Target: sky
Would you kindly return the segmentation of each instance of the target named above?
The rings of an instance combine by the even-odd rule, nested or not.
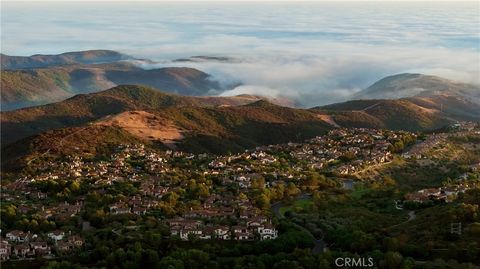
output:
[[[433,3],[401,2],[342,2],[262,3],[180,2],[176,3],[156,2],[67,2],[24,2],[10,1],[2,3],[1,53],[13,55],[52,54],[90,49],[112,49],[137,57],[155,60],[156,64],[142,66],[147,69],[175,65],[194,67],[206,72],[227,86],[237,82],[243,85],[222,94],[227,95],[246,93],[275,95],[296,98],[305,106],[319,105],[348,99],[351,95],[385,76],[406,72],[425,73],[470,83],[480,83],[480,2],[437,2]],[[231,62],[174,63],[172,59],[189,57],[195,55],[231,57]]]

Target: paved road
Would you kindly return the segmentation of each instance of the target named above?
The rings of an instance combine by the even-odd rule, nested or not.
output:
[[[416,219],[416,215],[415,211],[412,210],[408,212],[408,219],[404,221],[389,227],[387,228],[393,228],[401,225],[407,223]]]
[[[305,228],[297,224],[293,224],[296,226],[300,229],[310,234],[315,239],[314,243],[314,247],[311,249],[312,253],[319,254],[317,253],[322,253],[324,250],[326,245],[322,238],[319,239],[315,238],[311,232]],[[280,201],[273,204],[272,203],[271,209],[276,217],[280,219],[284,218],[284,217],[280,212],[280,207],[281,209],[284,205],[285,206],[283,201]],[[296,199],[297,201],[311,199],[312,194],[306,193],[307,194],[303,194],[299,195]]]

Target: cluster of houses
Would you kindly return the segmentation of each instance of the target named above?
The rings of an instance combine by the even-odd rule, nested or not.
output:
[[[13,230],[6,233],[5,238],[0,239],[0,256],[1,260],[7,260],[11,258],[23,259],[26,258],[51,256],[53,250],[57,253],[67,253],[83,247],[85,242],[81,237],[77,235],[67,234],[61,230],[52,231],[46,234],[46,238],[41,238],[36,234],[31,233],[18,230]]]
[[[433,134],[429,136],[426,140],[422,141],[422,143],[418,143],[414,145],[408,150],[402,154],[402,157],[409,159],[413,158],[417,159],[421,159],[426,157],[425,153],[434,148],[438,145],[441,145],[447,139],[448,135],[449,134],[443,133],[439,133],[441,134]]]
[[[229,240],[245,241],[250,240],[265,240],[278,238],[278,230],[268,221],[266,217],[260,216],[259,217],[245,221],[245,224],[241,225],[228,226],[226,225],[206,225],[199,220],[180,218],[166,220],[168,224],[169,224],[172,236],[178,236],[181,240],[206,239]]]
[[[40,164],[36,169],[44,172],[32,177],[22,177],[6,186],[6,189],[19,192],[28,193],[35,198],[44,199],[47,195],[29,187],[29,184],[40,181],[70,178],[90,178],[95,180],[95,185],[110,185],[117,181],[145,181],[143,175],[147,174],[151,176],[164,175],[178,169],[169,163],[172,159],[181,158],[188,160],[210,160],[205,166],[191,167],[197,171],[202,171],[206,175],[229,175],[224,179],[233,181],[243,188],[248,188],[252,170],[262,170],[278,163],[278,158],[275,153],[284,152],[301,161],[302,164],[294,164],[290,166],[299,172],[312,169],[326,169],[345,175],[352,174],[364,167],[389,161],[392,157],[389,146],[396,141],[401,140],[404,135],[415,136],[407,132],[370,129],[339,129],[331,130],[327,135],[317,137],[302,143],[290,143],[258,147],[241,153],[222,156],[213,156],[206,154],[195,155],[177,151],[168,151],[160,152],[144,148],[143,144],[127,145],[120,145],[115,153],[111,155],[110,161],[97,161],[85,162],[78,156],[71,157],[70,160]],[[151,185],[142,185],[142,191],[147,194],[153,194],[157,197],[163,195],[166,190],[164,187]],[[295,175],[279,172],[270,173],[275,177],[291,178]],[[135,165],[135,161],[141,162],[142,166]],[[238,162],[245,159],[246,163]]]
[[[237,154],[217,157],[209,163],[210,173],[219,173],[218,170],[234,172],[239,171],[252,170],[256,167],[274,164],[278,161],[276,157],[269,153],[282,152],[286,152],[292,157],[301,161],[306,166],[302,167],[291,166],[300,170],[316,169],[327,170],[343,175],[349,175],[369,166],[390,161],[393,157],[390,148],[395,142],[401,141],[404,136],[416,137],[416,135],[410,132],[355,128],[346,129],[340,128],[329,131],[327,135],[319,136],[309,140],[304,143],[292,143],[263,146]],[[241,187],[248,188],[248,178],[237,172],[235,179]],[[254,166],[245,165],[238,167],[235,165],[239,159],[255,163]]]
[[[383,130],[369,129],[358,128],[360,129],[335,129],[329,132],[328,136],[317,137],[309,141],[310,143],[303,147],[303,154],[314,155],[316,163],[312,163],[312,167],[317,168],[324,168],[335,162],[342,161],[340,164],[332,166],[332,171],[342,175],[346,175],[353,174],[366,167],[373,165],[390,161],[394,157],[389,149],[394,142],[401,141],[404,135],[415,136],[414,134],[407,132],[395,132]]]
[[[366,167],[392,160],[391,145],[402,140],[404,136],[416,136],[409,132],[366,129],[347,129],[337,128],[323,136],[319,136],[302,143],[289,143],[259,147],[239,153],[220,156],[205,154],[193,154],[177,151],[158,151],[147,148],[140,144],[122,145],[107,159],[87,161],[78,156],[73,156],[65,160],[52,162],[38,163],[35,169],[40,172],[33,176],[23,175],[15,181],[2,186],[1,200],[16,204],[17,212],[24,213],[37,214],[45,219],[66,220],[81,213],[85,196],[76,197],[74,204],[63,202],[53,205],[47,194],[37,189],[35,183],[48,180],[67,179],[92,182],[92,186],[98,194],[102,195],[107,187],[117,182],[134,182],[137,187],[137,193],[125,196],[109,205],[109,213],[113,215],[124,214],[144,215],[157,208],[165,195],[174,192],[181,194],[187,183],[171,180],[176,173],[188,174],[193,172],[202,174],[207,178],[216,178],[215,183],[208,186],[209,196],[202,198],[202,205],[185,211],[179,211],[178,216],[167,221],[172,235],[183,239],[258,240],[273,239],[278,236],[278,232],[267,215],[255,206],[251,196],[253,188],[271,188],[292,183],[299,185],[305,177],[305,172],[314,169],[345,175],[353,174]],[[21,247],[15,252],[14,247],[19,244],[30,248],[23,256],[32,255],[36,240],[25,242],[13,241],[7,238],[8,249],[17,255]],[[53,239],[55,250],[67,250],[71,245],[67,239],[57,240]],[[236,189],[236,196],[229,193],[226,189]],[[178,167],[180,161],[184,166]]]
[[[405,200],[408,201],[420,203],[424,203],[430,201],[437,201],[452,202],[456,198],[459,193],[463,193],[469,189],[474,188],[480,187],[480,184],[476,181],[471,181],[463,179],[459,179],[456,183],[452,184],[448,184],[448,186],[437,188],[429,188],[406,194],[405,196]]]
[[[185,212],[182,217],[173,218],[166,221],[170,228],[172,236],[178,236],[181,240],[202,239],[235,240],[239,241],[250,240],[264,240],[277,238],[278,232],[272,223],[271,219],[266,216],[246,198],[241,198],[233,196],[224,196],[219,194],[209,196],[199,209],[191,209]],[[231,225],[220,224],[222,223],[230,223]],[[229,220],[226,222],[221,220]]]

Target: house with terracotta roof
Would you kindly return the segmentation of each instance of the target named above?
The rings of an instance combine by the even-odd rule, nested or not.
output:
[[[267,224],[264,225],[260,227],[258,227],[257,231],[260,237],[260,240],[274,239],[278,237],[278,232],[273,225],[267,223]]]
[[[7,240],[14,242],[24,242],[28,241],[29,237],[29,233],[26,233],[22,231],[18,230],[13,230],[7,233],[6,232],[6,236]]]
[[[8,241],[4,240],[1,240],[0,243],[0,260],[8,260],[11,254],[11,248],[12,248]]]
[[[65,232],[61,230],[57,230],[50,232],[46,235],[51,239],[57,241],[63,240],[64,236],[65,236]]]

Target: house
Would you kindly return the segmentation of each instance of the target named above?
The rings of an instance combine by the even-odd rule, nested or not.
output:
[[[429,197],[423,193],[417,192],[413,193],[409,193],[405,195],[405,199],[409,201],[420,202],[428,201],[429,199]]]
[[[24,258],[28,255],[30,254],[30,248],[28,244],[24,243],[21,243],[23,244],[20,244],[13,246],[13,252],[15,256]]]
[[[206,227],[205,226],[202,230],[202,234],[199,237],[199,239],[212,239],[212,234],[213,236],[215,235],[214,232],[215,228],[210,226]]]
[[[245,232],[234,232],[234,236],[235,240],[239,241],[248,240],[253,240],[253,234],[249,231]]]
[[[428,189],[424,189],[419,191],[419,192],[424,194],[430,197],[432,197],[432,198],[437,196],[441,194],[440,189],[436,188],[432,188]]]
[[[72,244],[75,247],[81,247],[83,246],[85,242],[84,241],[81,237],[76,235],[74,235],[70,236],[67,240],[67,242]]]
[[[443,189],[442,192],[443,193],[447,196],[455,195],[459,192],[458,191],[455,187],[447,187]]]
[[[222,207],[220,210],[220,215],[225,217],[229,217],[234,215],[235,213],[235,209],[231,207]]]
[[[59,242],[57,242],[56,247],[57,252],[68,252],[74,248],[73,244],[69,242],[65,242],[61,241]]]
[[[170,232],[172,236],[180,236],[180,231],[184,228],[180,226],[174,226],[170,228]]]
[[[185,240],[189,240],[192,237],[196,238],[202,236],[203,234],[203,233],[202,229],[196,228],[185,228],[180,230],[180,234],[179,234],[181,239],[187,241]]]
[[[48,255],[51,253],[51,249],[50,248],[46,242],[30,242],[30,246],[35,255],[39,256]]]
[[[29,234],[19,230],[15,230],[8,232],[6,235],[7,240],[14,242],[23,242],[28,241]]]
[[[246,226],[234,226],[232,229],[235,240],[253,240],[253,234],[251,231],[250,232]]]
[[[246,223],[248,227],[258,227],[262,226],[262,224],[267,222],[269,220],[264,216],[256,216],[249,219],[248,219]]]
[[[51,239],[57,241],[63,240],[63,239],[65,235],[65,233],[64,232],[60,230],[57,230],[55,231],[50,232],[46,235]]]
[[[133,209],[133,213],[137,215],[142,215],[146,214],[147,211],[145,207],[138,206],[134,206]]]
[[[109,207],[112,214],[126,214],[131,212],[130,207],[123,203],[115,203]]]
[[[260,240],[274,239],[278,237],[278,232],[273,225],[269,224],[265,224],[264,226],[258,227],[258,229],[257,230],[260,237]]]
[[[214,168],[223,168],[225,167],[225,163],[221,161],[213,160],[215,161],[213,161],[209,163],[209,167]]]
[[[198,217],[203,218],[211,218],[219,215],[217,210],[213,209],[208,210],[206,209],[204,210],[192,210],[185,213],[184,216],[186,218],[194,218]]]
[[[179,218],[175,218],[177,219],[171,219],[167,220],[167,222],[171,228],[174,227],[180,227],[191,228],[195,228],[200,226],[202,222],[197,220],[190,220]]]
[[[1,240],[0,243],[0,260],[5,260],[9,259],[11,252],[11,246],[8,241],[4,240]]]
[[[214,232],[215,238],[223,240],[229,240],[231,236],[229,227],[225,226],[217,226],[216,228],[215,226]]]
[[[232,229],[234,233],[247,233],[249,231],[248,228],[249,227],[243,226],[237,225],[239,226],[233,226]]]

